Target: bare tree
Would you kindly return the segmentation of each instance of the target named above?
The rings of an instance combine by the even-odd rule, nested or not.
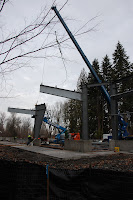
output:
[[[10,117],[7,119],[6,130],[6,136],[8,136],[17,137],[20,133],[21,125],[21,121],[20,117],[17,117],[15,113],[11,113]]]
[[[4,136],[5,132],[6,116],[7,115],[3,112],[0,112],[0,136]]]
[[[5,4],[10,0],[0,0],[0,11],[1,13],[3,9]]]
[[[48,107],[46,113],[47,113],[46,116],[49,120],[51,122],[55,124],[56,125],[64,126],[63,117],[63,103],[61,102],[56,102],[56,104],[51,106],[46,106]],[[50,130],[51,134],[55,135],[59,132],[57,128],[55,127],[57,126],[50,126],[46,124],[46,128],[48,129],[49,127],[49,132]]]
[[[44,123],[43,122],[40,133],[40,138],[49,138],[50,136],[49,126],[48,128],[47,125]]]
[[[36,53],[44,50],[51,47],[57,46],[56,38],[54,41],[53,38],[49,41],[47,40],[50,35],[53,28],[58,21],[54,21],[55,15],[51,18],[49,20],[50,11],[51,13],[51,9],[50,7],[48,11],[45,7],[38,17],[30,24],[28,25],[17,34],[9,37],[9,36],[5,39],[1,41],[0,42],[0,49],[1,47],[0,56],[0,67],[1,65],[0,72],[1,76],[3,76],[19,68],[26,66],[29,59],[30,58],[42,58],[40,57],[45,58],[45,54],[43,51],[43,55],[37,56],[36,57]],[[46,33],[46,29],[49,25],[49,29]],[[35,42],[33,46],[32,45],[33,42]],[[32,47],[36,45],[36,48]],[[28,57],[28,61],[27,60]]]
[[[48,9],[45,7],[36,19],[26,26],[21,31],[14,35],[13,33],[7,36],[6,35],[4,40],[3,35],[1,31],[2,39],[0,39],[0,78],[1,84],[0,82],[1,89],[2,91],[5,87],[6,83],[6,76],[10,74],[12,72],[23,67],[28,67],[28,66],[32,67],[31,59],[39,59],[43,58],[43,59],[56,56],[57,55],[46,55],[45,51],[49,48],[58,48],[58,44],[57,43],[56,38],[57,37],[53,38],[52,31],[55,25],[58,21],[58,19],[55,20],[55,16],[53,12],[51,10],[51,7]],[[1,10],[7,1],[3,1],[3,4],[1,1]],[[51,6],[55,4],[56,0],[55,0]],[[52,13],[53,17],[51,17],[51,11]],[[60,10],[64,7],[65,3]]]
[[[31,24],[25,26],[22,30],[14,35],[13,33],[7,36],[6,35],[4,39],[1,39],[0,44],[0,79],[2,84],[5,81],[6,84],[6,75],[7,75],[14,71],[23,67],[33,66],[32,65],[32,59],[48,59],[49,57],[53,59],[55,57],[62,59],[64,67],[65,67],[65,59],[62,52],[62,44],[69,39],[68,35],[66,33],[64,34],[60,33],[60,35],[56,33],[55,34],[54,28],[57,23],[60,23],[53,11],[52,12],[51,7],[55,5],[56,1],[57,0],[54,0],[53,4],[48,9],[45,7],[36,19],[30,23]],[[77,30],[75,31],[74,35],[76,36],[81,35],[90,31],[94,30],[94,29],[96,25],[91,28],[84,30],[84,29],[88,23],[97,17],[98,16],[96,16],[81,27]],[[54,49],[53,53],[46,53],[46,50],[50,48]],[[59,10],[63,9],[66,4],[67,4],[68,0],[64,3],[64,4]],[[0,5],[2,9],[6,1],[3,0],[3,4]],[[55,47],[58,51],[59,50],[57,54],[55,54]],[[69,48],[70,48],[69,44],[68,46],[64,46]],[[52,14],[53,17],[51,17],[51,12]]]
[[[18,137],[23,138],[27,138],[28,133],[32,134],[31,133],[31,119],[29,118],[22,118],[21,123],[21,130],[18,136]]]
[[[51,120],[51,121],[59,124],[60,122],[61,124],[61,117],[62,111],[61,113],[62,105],[64,105],[60,102],[56,102],[55,105],[47,106],[48,107],[47,110],[49,120]]]

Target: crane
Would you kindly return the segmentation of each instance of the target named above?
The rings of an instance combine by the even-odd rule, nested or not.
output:
[[[62,24],[72,41],[79,52],[84,61],[90,70],[96,81],[97,81],[100,85],[101,83],[100,88],[109,106],[111,106],[111,98],[109,94],[104,85],[101,84],[102,82],[98,76],[96,72],[93,68],[91,64],[81,48],[73,35],[64,21],[56,7],[57,6],[54,6],[50,9],[54,10],[54,11]],[[124,121],[121,115],[119,118],[120,122],[119,127],[119,129],[118,135],[123,135],[123,132],[126,137],[128,136],[128,134],[126,130],[127,125],[125,121],[125,124]]]

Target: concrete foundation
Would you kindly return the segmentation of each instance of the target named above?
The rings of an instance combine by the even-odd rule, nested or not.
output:
[[[111,140],[109,143],[109,150],[113,150],[113,152],[115,147],[119,147],[120,151],[122,151],[133,152],[133,140]]]
[[[64,149],[67,150],[81,152],[85,152],[83,153],[87,152],[90,152],[92,149],[92,141],[90,140],[65,140],[65,142]]]

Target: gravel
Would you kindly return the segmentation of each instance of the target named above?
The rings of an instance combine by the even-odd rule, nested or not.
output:
[[[52,158],[48,156],[36,153],[30,152],[20,149],[14,148],[10,146],[0,145],[0,159],[5,160],[17,162],[25,162],[32,163],[40,165],[45,166],[48,164],[53,168],[64,169],[76,170],[90,167],[96,169],[103,169],[115,171],[128,172],[133,173],[133,154],[123,153],[118,153],[110,155],[103,156],[90,158],[83,158],[75,160],[67,160],[67,161],[62,159],[62,160],[54,158]]]

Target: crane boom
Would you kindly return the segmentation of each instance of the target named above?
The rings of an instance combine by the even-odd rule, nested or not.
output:
[[[59,130],[61,130],[61,135],[63,132],[64,134],[66,130],[67,129],[63,127],[50,121],[49,120],[47,117],[44,117],[43,120],[44,122],[58,129]]]
[[[54,5],[51,9],[54,10],[54,11],[62,24],[65,29],[73,42],[79,52],[83,59],[86,64],[90,70],[92,74],[98,83],[102,83],[102,82],[93,68],[88,59],[84,53],[76,40],[66,24],[58,11]],[[104,86],[105,85],[101,85],[100,87],[108,103],[109,105],[110,103],[110,96],[108,92]]]
[[[58,129],[59,132],[56,136],[54,142],[57,143],[59,142],[60,143],[64,144],[64,139],[61,138],[61,134],[62,135],[65,133],[67,129],[61,126],[50,121],[49,120],[46,116],[45,118],[44,116],[43,121],[51,126],[52,126]]]

